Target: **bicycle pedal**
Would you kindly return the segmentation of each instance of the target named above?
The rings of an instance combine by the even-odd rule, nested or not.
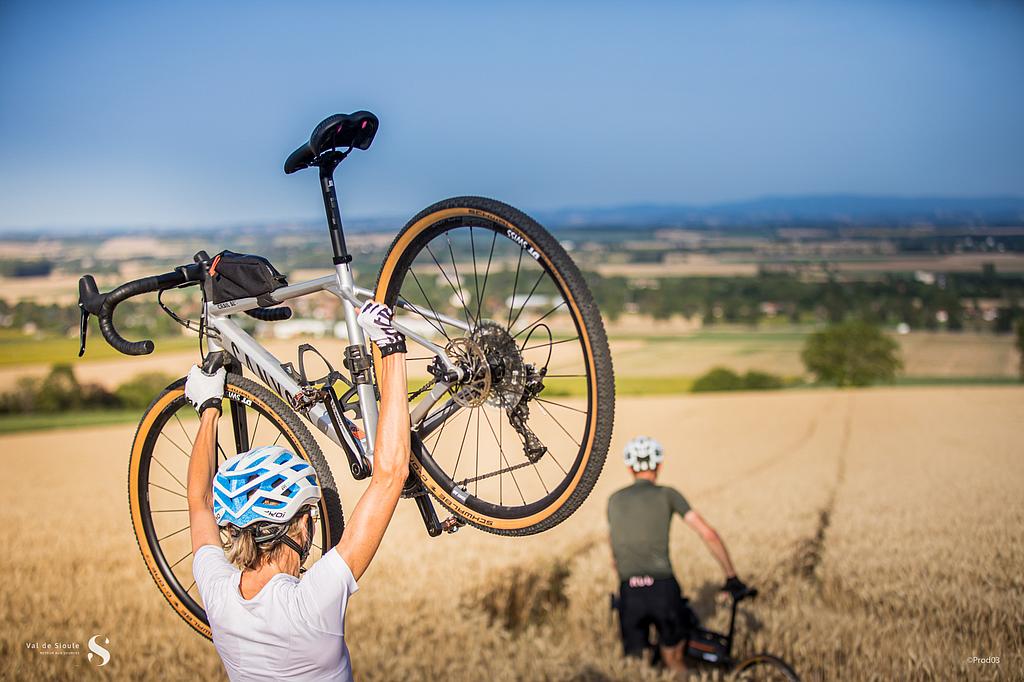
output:
[[[442,522],[441,527],[443,531],[449,534],[457,532],[461,527],[465,525],[465,521],[453,515],[450,516]]]

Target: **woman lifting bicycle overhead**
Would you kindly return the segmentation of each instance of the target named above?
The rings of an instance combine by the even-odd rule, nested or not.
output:
[[[404,336],[393,328],[390,308],[371,301],[362,307],[357,321],[382,353],[381,409],[371,483],[356,506],[339,543],[299,577],[300,568],[313,542],[314,513],[321,494],[313,468],[299,457],[278,446],[259,446],[230,458],[216,470],[217,425],[224,391],[225,369],[209,374],[194,366],[189,374],[184,393],[200,414],[201,427],[194,444],[188,470],[187,492],[195,577],[212,629],[213,641],[230,679],[323,680],[352,680],[352,670],[343,627],[347,602],[378,548],[396,506],[409,470],[410,426],[407,397]],[[220,539],[223,528],[228,536],[226,551]]]

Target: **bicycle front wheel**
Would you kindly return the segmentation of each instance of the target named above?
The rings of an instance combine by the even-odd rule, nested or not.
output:
[[[194,629],[207,638],[211,638],[211,630],[192,572],[192,555],[186,492],[187,468],[199,423],[195,411],[184,397],[184,379],[180,379],[162,392],[147,409],[137,430],[130,459],[128,488],[131,517],[139,548],[151,575],[169,604]],[[333,477],[319,447],[299,418],[281,399],[262,386],[246,378],[229,373],[226,378],[224,408],[218,426],[217,455],[218,463],[238,453],[260,445],[282,445],[313,466],[322,494],[312,550],[305,565],[309,566],[340,540],[344,523],[341,505]]]
[[[403,301],[400,318],[445,349],[446,356],[465,369],[467,379],[451,388],[448,397],[437,402],[419,428],[422,445],[414,450],[413,470],[437,501],[466,522],[495,534],[524,535],[549,529],[574,513],[593,488],[605,460],[613,424],[614,384],[610,354],[599,311],[579,270],[557,240],[526,214],[499,202],[474,196],[441,201],[416,215],[397,236],[382,263],[375,298],[393,307]],[[412,400],[432,382],[427,369],[433,357],[411,345],[407,358]]]
[[[757,654],[739,662],[734,669],[731,679],[740,682],[800,682],[798,675],[786,662],[775,656],[768,654]]]

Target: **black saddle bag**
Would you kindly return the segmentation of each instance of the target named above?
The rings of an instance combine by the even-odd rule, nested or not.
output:
[[[265,258],[257,255],[241,254],[226,250],[214,256],[209,269],[210,294],[214,303],[222,303],[238,299],[254,297],[258,299],[265,297],[276,289],[287,285],[287,279]],[[261,305],[271,305],[273,301],[266,299],[259,301]]]

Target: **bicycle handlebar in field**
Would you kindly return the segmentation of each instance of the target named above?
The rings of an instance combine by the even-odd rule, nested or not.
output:
[[[179,267],[171,272],[127,282],[104,294],[100,293],[92,275],[85,275],[79,279],[79,305],[82,313],[80,332],[81,336],[80,357],[84,355],[89,313],[97,316],[101,333],[110,346],[125,355],[144,355],[153,352],[154,346],[152,340],[130,341],[121,336],[114,325],[113,314],[117,305],[131,297],[172,288],[191,282],[199,282],[201,274],[201,269],[199,263]]]
[[[100,293],[93,276],[88,274],[79,279],[79,306],[81,311],[80,344],[79,358],[85,353],[89,314],[97,316],[101,333],[110,346],[121,353],[128,355],[147,355],[155,349],[152,340],[128,341],[118,332],[113,320],[115,307],[129,298],[147,293],[162,291],[183,285],[202,282],[207,273],[203,265],[209,260],[204,251],[196,255],[199,262],[178,267],[171,272],[127,282],[106,293]],[[270,322],[290,319],[292,312],[289,307],[260,307],[244,311],[247,315],[261,321]]]

